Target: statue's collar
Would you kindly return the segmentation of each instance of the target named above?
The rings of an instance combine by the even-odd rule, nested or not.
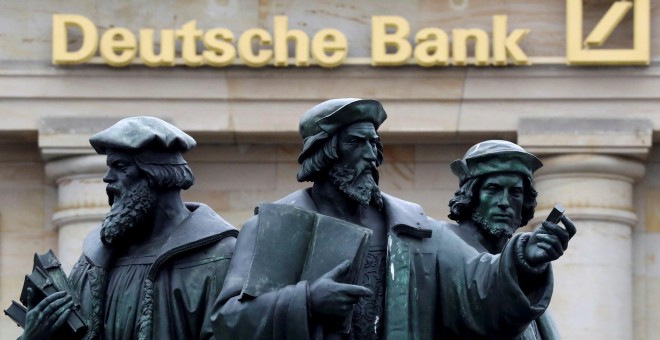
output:
[[[389,227],[397,236],[404,235],[412,236],[418,238],[430,238],[432,234],[432,230],[428,224],[428,219],[422,207],[417,204],[399,199],[384,193],[382,193],[387,222]]]
[[[237,236],[238,231],[214,212],[210,207],[200,203],[186,203],[186,207],[192,212],[176,229],[174,233],[158,252],[157,257],[154,263],[154,270],[167,259],[182,251],[186,251],[193,248],[215,242],[227,236]],[[100,228],[97,228],[88,235],[83,244],[83,253],[91,263],[96,266],[108,269],[117,254],[115,250],[103,244],[100,238]]]
[[[420,205],[402,200],[384,193],[382,193],[383,198],[386,221],[388,228],[398,236],[402,235],[406,235],[418,238],[427,238],[431,237],[432,231],[428,223],[428,219]],[[311,188],[299,190],[275,202],[275,203],[288,204],[314,211],[318,210],[310,195]]]

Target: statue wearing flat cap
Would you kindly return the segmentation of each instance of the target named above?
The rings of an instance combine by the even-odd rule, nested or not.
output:
[[[298,182],[312,181],[312,187],[297,191],[275,202],[281,209],[272,214],[262,203],[256,216],[246,222],[241,231],[223,290],[214,307],[212,318],[217,334],[226,339],[401,339],[417,334],[421,338],[432,337],[434,325],[420,322],[426,313],[435,309],[425,300],[432,301],[435,278],[424,273],[434,269],[434,260],[415,251],[431,237],[431,222],[420,206],[388,195],[378,189],[378,167],[383,161],[383,148],[377,130],[387,117],[381,104],[374,100],[345,98],[328,100],[313,107],[302,116],[299,127],[304,146],[299,158]],[[294,228],[286,238],[265,238],[269,230],[281,224],[291,209],[285,207],[292,207],[316,214],[316,221],[326,221],[315,226],[314,232],[331,236],[310,243],[306,262],[321,266],[331,263],[318,277],[304,275],[306,271],[319,272],[303,265],[302,274],[294,277],[304,277],[269,290],[253,289],[254,268],[263,249],[276,242],[271,258],[279,258],[278,251],[291,251],[300,235]],[[318,259],[319,249],[331,248],[327,252],[341,253],[357,242],[346,234],[354,231],[346,223],[368,230],[370,234],[360,261],[341,261],[331,255]],[[283,263],[273,262],[263,270],[272,273],[270,279],[281,277],[294,260]],[[301,221],[292,224],[303,229],[302,217],[307,214],[300,213]],[[352,273],[356,273],[354,282],[345,280]],[[346,228],[334,234],[329,228]]]
[[[220,291],[234,247],[237,230],[205,205],[197,203],[183,203],[179,192],[188,188],[194,183],[194,177],[182,155],[196,145],[193,139],[175,126],[154,117],[134,117],[124,119],[90,138],[90,143],[99,154],[107,155],[108,170],[103,179],[111,207],[100,228],[90,233],[84,241],[83,254],[72,270],[69,279],[80,297],[82,310],[88,318],[86,339],[206,339],[212,337],[212,330],[208,321],[213,301]],[[57,320],[68,313],[69,297],[54,293],[29,310],[23,339],[48,339],[59,324]]]
[[[516,144],[499,140],[490,140],[476,144],[468,150],[464,157],[451,163],[451,170],[458,178],[460,187],[449,202],[450,212],[449,217],[459,224],[439,222],[433,236],[438,237],[439,287],[438,293],[442,311],[438,326],[442,328],[442,339],[559,339],[557,329],[546,310],[552,294],[553,278],[550,262],[560,257],[566,249],[569,241],[576,231],[572,222],[560,211],[532,233],[513,234],[517,229],[527,224],[534,214],[537,193],[532,182],[533,173],[543,166],[541,161]],[[560,220],[567,229],[557,225]]]

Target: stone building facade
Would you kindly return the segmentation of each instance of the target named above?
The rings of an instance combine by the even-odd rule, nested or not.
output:
[[[197,184],[183,194],[187,200],[205,202],[237,227],[251,215],[255,204],[276,199],[307,184],[295,181],[296,159],[302,146],[297,133],[299,116],[314,104],[332,97],[373,98],[382,101],[389,117],[380,130],[385,147],[385,162],[381,171],[381,188],[388,193],[421,204],[432,218],[447,219],[447,203],[458,184],[448,166],[473,144],[484,139],[504,139],[516,142],[541,157],[546,166],[536,174],[539,203],[535,225],[560,201],[579,229],[565,256],[554,264],[556,283],[551,309],[565,339],[658,339],[660,329],[660,249],[660,149],[654,145],[660,140],[660,23],[660,5],[647,1],[632,1],[634,8],[650,3],[649,65],[589,66],[566,65],[567,5],[577,0],[546,2],[513,0],[367,1],[134,1],[116,2],[75,0],[52,2],[30,0],[18,2],[0,1],[0,200],[0,307],[17,298],[34,253],[54,249],[67,269],[78,258],[83,236],[101,221],[108,208],[102,179],[106,159],[94,154],[87,141],[90,135],[129,115],[154,115],[170,121],[197,139],[200,145],[186,156],[195,174]],[[195,19],[198,29],[227,28],[238,36],[252,27],[273,31],[274,16],[287,15],[289,29],[299,29],[311,37],[319,30],[332,27],[344,33],[349,43],[346,62],[335,67],[249,67],[240,62],[226,67],[147,67],[136,62],[123,67],[110,67],[99,55],[83,65],[51,65],[53,20],[55,14],[77,14],[90,19],[101,33],[117,26],[136,32],[143,28],[178,29]],[[404,65],[392,67],[370,66],[373,16],[402,16],[411,26],[411,44],[415,33],[428,26],[445,30],[477,28],[491,35],[494,15],[507,15],[507,31],[530,29],[518,45],[529,58],[530,65],[421,67],[412,59]],[[632,9],[607,39],[608,48],[630,49],[636,33]],[[595,27],[613,2],[584,0],[584,31]],[[0,339],[14,338],[20,332],[7,317],[0,317]],[[81,46],[81,35],[69,34],[67,45],[72,51]],[[475,52],[468,47],[468,65]]]

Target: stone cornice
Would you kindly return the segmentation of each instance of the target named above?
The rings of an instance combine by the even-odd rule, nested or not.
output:
[[[20,65],[10,69],[0,69],[0,111],[12,112],[17,119],[0,128],[0,137],[20,132],[39,136],[46,159],[57,157],[67,152],[80,154],[90,150],[86,143],[89,133],[82,133],[69,140],[46,134],[48,126],[38,124],[40,120],[52,118],[103,119],[115,121],[126,116],[151,115],[166,118],[202,143],[299,144],[298,121],[303,112],[326,98],[349,96],[382,100],[389,117],[379,130],[387,143],[473,142],[493,138],[515,139],[520,119],[532,117],[583,117],[649,119],[656,139],[660,141],[660,114],[654,108],[660,100],[660,64],[644,68],[602,68],[594,69],[540,65],[516,68],[456,68],[428,69],[409,66],[391,69],[349,66],[331,70],[317,69],[236,68],[220,69],[152,69],[148,68],[112,69],[83,65],[73,68],[38,67],[34,69]],[[643,152],[637,149],[620,149],[633,154]]]
[[[579,154],[614,155],[644,160],[646,159],[653,142],[653,124],[651,120],[638,118],[580,118],[558,117],[546,117],[530,118],[520,118],[518,130],[518,144],[522,146],[528,151],[538,156],[545,156]],[[600,171],[599,167],[605,165],[609,166],[613,164],[599,164],[604,160],[596,158],[582,161],[589,161],[585,165],[592,163]]]

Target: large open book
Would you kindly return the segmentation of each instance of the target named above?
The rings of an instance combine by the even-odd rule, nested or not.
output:
[[[367,248],[369,239],[372,233],[370,229],[355,224],[290,205],[264,203],[259,206],[257,239],[247,279],[243,287],[242,296],[255,297],[305,280],[311,283],[346,260],[351,261],[351,267],[341,282],[355,285]],[[345,332],[350,330],[350,322],[344,321]]]
[[[26,275],[20,298],[22,305],[15,301],[12,301],[12,305],[4,312],[21,327],[25,327],[26,314],[27,310],[24,306],[28,306],[28,288],[32,289],[34,304],[38,303],[48,296],[60,291],[66,291],[72,298],[73,303],[72,310],[67,319],[62,329],[56,332],[57,337],[65,337],[68,339],[82,339],[86,333],[87,327],[81,310],[79,298],[69,282],[52,250],[42,255],[35,254],[32,274]]]

